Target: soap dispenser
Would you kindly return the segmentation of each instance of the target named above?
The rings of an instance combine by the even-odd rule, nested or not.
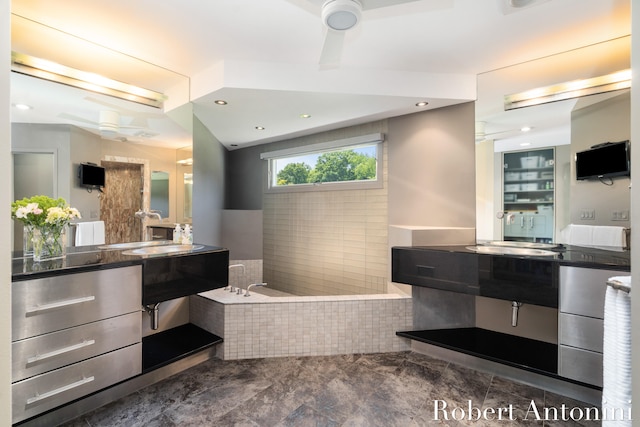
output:
[[[182,237],[182,230],[179,223],[177,223],[175,224],[175,228],[173,231],[173,243],[181,243]]]
[[[192,245],[193,241],[191,226],[189,224],[185,224],[184,233],[183,231],[182,240],[182,244]]]

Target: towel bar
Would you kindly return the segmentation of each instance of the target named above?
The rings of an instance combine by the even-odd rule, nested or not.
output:
[[[630,286],[627,285],[617,280],[609,280],[606,282],[607,286],[610,286],[615,289],[620,290],[629,294],[631,290]]]

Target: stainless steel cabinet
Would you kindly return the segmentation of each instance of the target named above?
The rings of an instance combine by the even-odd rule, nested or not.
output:
[[[43,412],[141,373],[142,369],[141,332],[142,270],[141,266],[126,267],[55,276],[12,283],[12,395],[13,423],[20,422]]]
[[[558,372],[560,376],[602,387],[603,320],[604,316],[604,304],[607,278],[627,274],[620,271],[561,266],[560,271],[559,311],[558,328],[559,345],[558,358]]]

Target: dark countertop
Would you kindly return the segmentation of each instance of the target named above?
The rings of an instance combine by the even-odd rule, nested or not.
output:
[[[404,249],[426,250],[448,252],[475,254],[482,256],[496,256],[505,257],[528,258],[553,261],[561,265],[589,268],[611,269],[625,271],[630,271],[630,250],[620,251],[608,250],[576,246],[571,246],[565,245],[561,248],[552,250],[558,255],[550,256],[541,256],[503,255],[494,255],[479,253],[466,248],[474,245],[457,245],[455,246],[424,246],[402,247]]]
[[[109,268],[115,268],[136,265],[142,265],[143,261],[152,258],[170,258],[188,255],[225,251],[225,248],[204,245],[203,248],[187,252],[140,256],[122,254],[126,249],[114,250],[102,250],[95,246],[69,247],[65,258],[39,262],[34,262],[31,257],[23,258],[21,252],[14,252],[12,260],[12,281],[17,281],[66,274]]]

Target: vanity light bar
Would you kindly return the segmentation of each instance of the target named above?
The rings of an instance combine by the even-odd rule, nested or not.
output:
[[[606,75],[587,79],[572,81],[534,89],[519,93],[504,96],[504,107],[505,111],[515,109],[590,95],[631,88],[631,70],[627,69]]]
[[[12,71],[66,85],[91,91],[157,108],[162,108],[164,102],[167,98],[164,94],[125,83],[110,79],[100,75],[72,68],[46,60],[15,52],[12,52]]]

